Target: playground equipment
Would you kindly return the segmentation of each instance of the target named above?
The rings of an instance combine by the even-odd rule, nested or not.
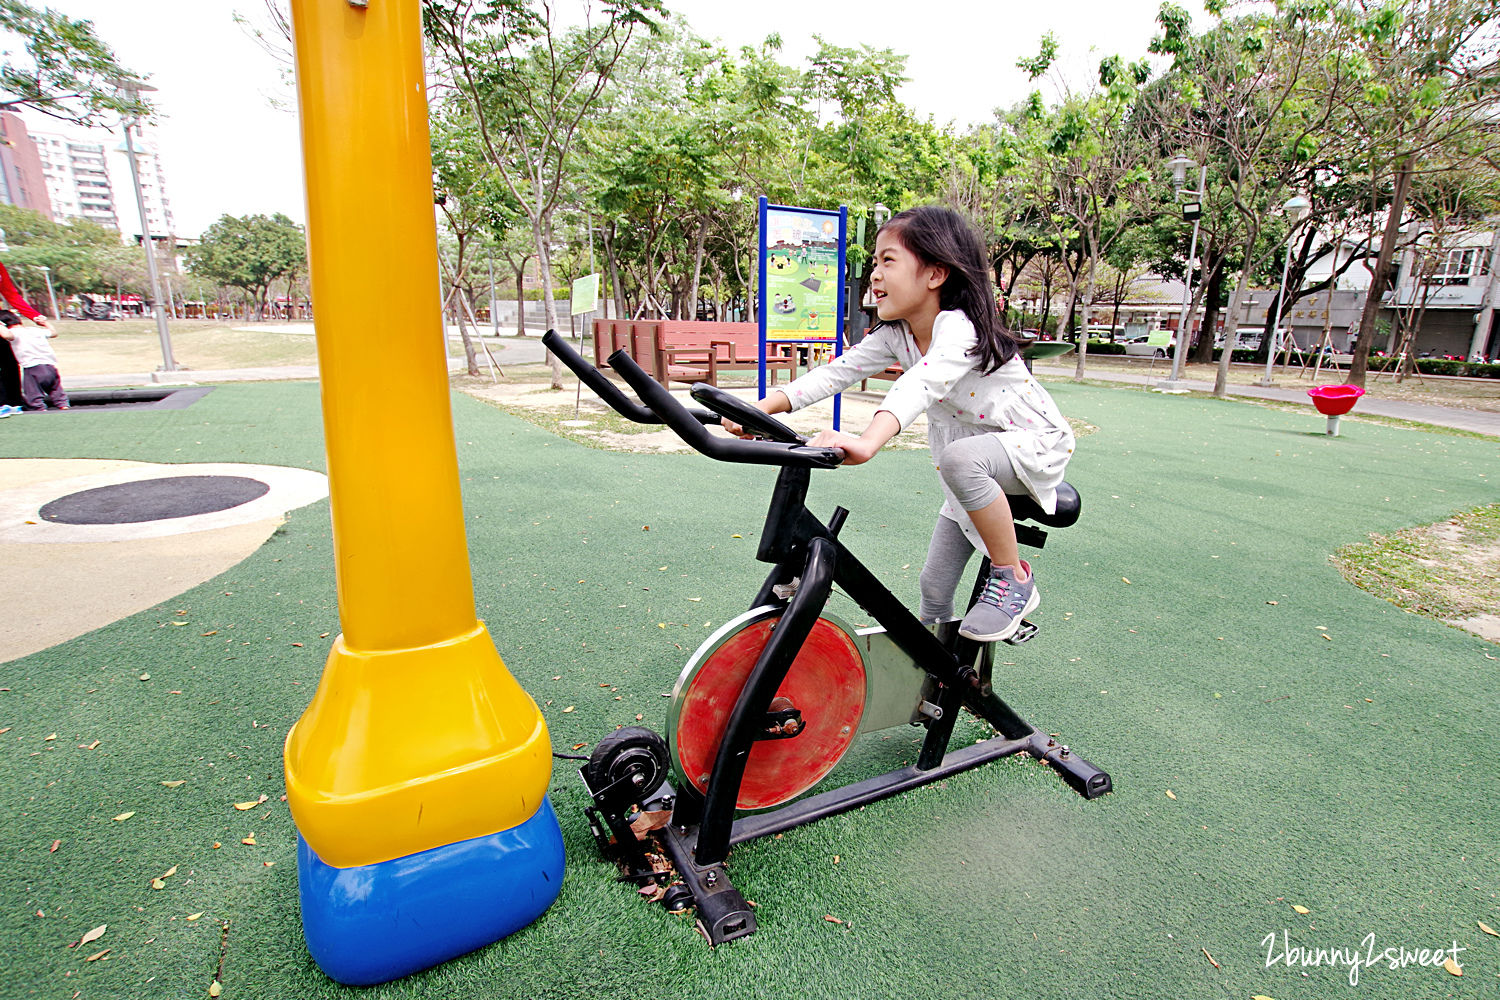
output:
[[[551,774],[550,741],[540,710],[505,668],[483,624],[476,620],[463,518],[438,296],[430,156],[419,0],[384,0],[378,3],[294,0],[292,7],[308,207],[309,238],[341,624],[315,695],[284,744],[287,800],[299,833],[298,870],[301,913],[308,949],[324,972],[345,984],[366,985],[395,979],[494,941],[536,919],[561,891],[563,857],[560,827],[546,794]],[[402,404],[371,388],[389,385],[392,372],[400,372]]]
[[[1339,436],[1339,424],[1341,416],[1349,412],[1365,391],[1362,387],[1344,384],[1316,386],[1307,390],[1317,410],[1327,417],[1326,436]]]
[[[666,887],[661,900],[673,911],[694,907],[711,945],[751,934],[757,926],[754,914],[723,868],[731,845],[780,832],[918,787],[1012,754],[1028,753],[1054,767],[1075,790],[1091,800],[1112,790],[1109,775],[1021,717],[993,690],[990,646],[959,637],[957,618],[931,627],[921,624],[838,540],[849,511],[837,507],[825,524],[804,506],[811,470],[838,467],[843,452],[810,446],[786,425],[723,391],[699,382],[691,395],[714,413],[688,410],[621,351],[608,360],[646,405],[634,403],[552,331],[542,342],[608,403],[632,421],[666,424],[697,450],[715,460],[776,466],[780,469],[756,558],[774,566],[747,610],[714,633],[689,660],[671,696],[666,739],[644,726],[618,730],[599,743],[581,771],[593,804],[586,810],[600,850],[626,867],[626,880]],[[859,734],[910,723],[927,730],[914,765],[802,798],[829,774]],[[1071,526],[1080,515],[1079,495],[1064,483],[1055,513],[1047,514],[1028,497],[1010,497],[1017,528],[1021,544],[1043,546],[1047,528]],[[997,736],[952,750],[948,745],[962,707],[992,725]],[[855,629],[824,608],[835,583],[879,624]],[[704,425],[728,417],[770,440],[748,441],[711,434]],[[670,812],[670,818],[652,833],[637,836],[632,820]],[[1026,643],[1038,630],[1028,620],[1009,642]],[[680,884],[649,857],[656,850],[669,859]],[[769,809],[775,810],[736,818],[736,810]],[[975,593],[990,567],[983,560]]]

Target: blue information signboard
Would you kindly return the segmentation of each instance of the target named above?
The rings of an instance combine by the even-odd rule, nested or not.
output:
[[[763,398],[767,389],[766,353],[768,345],[778,343],[831,344],[835,355],[842,353],[842,339],[847,240],[847,207],[831,210],[772,205],[762,196],[759,201],[759,291],[760,360],[758,390]],[[839,427],[840,399],[834,398],[834,428]]]

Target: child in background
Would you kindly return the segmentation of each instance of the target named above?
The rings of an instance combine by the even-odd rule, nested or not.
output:
[[[32,329],[23,328],[21,319],[16,313],[6,310],[0,312],[0,321],[4,326],[0,336],[9,341],[22,370],[22,409],[29,411],[43,411],[50,405],[61,410],[70,408],[69,400],[63,389],[57,366],[57,358],[48,340],[57,336],[48,325]]]
[[[937,520],[921,577],[921,620],[931,622],[952,618],[955,592],[969,557],[978,548],[993,564],[980,598],[961,623],[960,634],[982,642],[1008,639],[1040,601],[1029,563],[1021,560],[1007,493],[1029,494],[1049,513],[1056,510],[1056,491],[1075,446],[1071,429],[1048,393],[1032,377],[1019,355],[1019,345],[998,317],[984,244],[959,214],[943,207],[926,206],[898,213],[877,232],[871,283],[880,323],[846,353],[767,396],[756,405],[769,415],[799,409],[898,364],[904,369],[861,436],[825,430],[810,443],[843,449],[846,464],[863,464],[921,412],[928,415],[930,447],[947,499]],[[745,437],[743,428],[726,419],[725,429]]]

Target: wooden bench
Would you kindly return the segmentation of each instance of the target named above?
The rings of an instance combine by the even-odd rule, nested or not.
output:
[[[666,329],[662,331],[655,369],[659,381],[666,385],[673,381],[688,382],[702,381],[716,386],[719,371],[758,371],[760,364],[759,330],[755,324],[724,324],[697,324],[696,328]],[[770,385],[777,382],[778,372],[784,371],[794,378],[797,361],[793,344],[772,343],[767,345],[766,368]]]
[[[705,382],[716,385],[720,371],[759,371],[759,324],[687,321],[595,319],[593,323],[595,366],[608,369],[608,357],[617,350],[625,350],[630,357],[664,386],[677,382]],[[767,365],[770,381],[775,383],[779,370],[795,375],[796,359],[793,344],[772,344],[768,350]]]

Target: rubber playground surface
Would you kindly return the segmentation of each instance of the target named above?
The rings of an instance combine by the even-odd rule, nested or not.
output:
[[[204,997],[217,980],[225,998],[1044,997],[1483,997],[1500,989],[1500,924],[1497,770],[1500,760],[1499,646],[1452,627],[1405,613],[1343,582],[1328,558],[1341,545],[1497,500],[1500,441],[1348,421],[1332,440],[1315,413],[1050,381],[1062,411],[1098,428],[1081,439],[1068,475],[1083,497],[1083,517],[1032,558],[1042,595],[1035,641],[999,650],[995,687],[1019,712],[1112,773],[1114,793],[1086,802],[1041,764],[1016,757],[732,852],[734,884],[757,905],[758,933],[711,951],[691,921],[643,901],[594,853],[575,762],[557,760],[550,788],[569,858],[560,898],[538,921],[499,943],[393,984],[354,990],[327,980],[307,956],[298,917],[295,832],[283,798],[282,740],[309,700],[338,627],[328,500],[297,507],[241,562],[143,610],[0,667],[0,995],[12,997]],[[457,393],[453,401],[477,607],[510,670],[545,712],[555,752],[582,753],[619,725],[662,725],[677,672],[704,637],[744,609],[765,575],[753,555],[774,473],[683,454],[633,454],[586,448]],[[243,464],[325,470],[316,383],[223,384],[187,409],[32,416],[0,422],[0,458]],[[812,509],[852,511],[841,537],[897,594],[912,601],[939,494],[926,451],[893,451],[862,467],[813,473]],[[919,731],[904,728],[864,736],[829,780],[842,783],[909,762]],[[38,545],[19,599],[42,608],[66,606],[89,581],[53,587]],[[965,718],[954,744],[983,735]],[[856,624],[862,613],[848,601],[834,610]],[[1438,964],[1456,952],[1461,978]]]

